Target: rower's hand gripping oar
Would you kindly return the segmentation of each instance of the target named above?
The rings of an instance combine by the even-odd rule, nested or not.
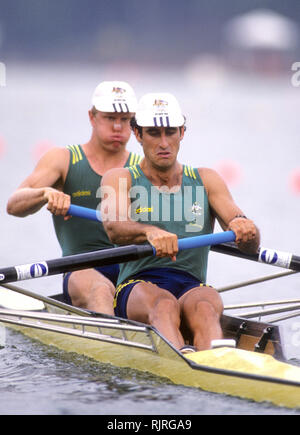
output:
[[[121,263],[137,260],[146,257],[155,255],[155,250],[152,245],[132,245],[106,249],[82,254],[73,255],[51,260],[4,268],[0,268],[0,284],[24,280],[53,275],[84,269]],[[178,245],[179,251],[184,250],[228,242],[235,240],[235,234],[231,231],[218,233],[198,236],[178,240]]]
[[[219,244],[212,244],[211,250],[220,253],[234,256],[271,265],[300,272],[300,256],[290,253],[268,248],[261,247],[256,254],[247,254],[240,251],[234,244],[220,241]],[[90,219],[97,221],[101,221],[101,216],[99,211],[92,210],[81,206],[71,205],[68,213],[71,215],[83,218]],[[178,242],[184,244],[185,243],[189,244],[189,242]],[[188,239],[182,239],[186,241]]]

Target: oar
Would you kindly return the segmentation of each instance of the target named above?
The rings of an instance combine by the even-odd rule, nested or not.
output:
[[[106,249],[103,250],[68,256],[51,260],[2,268],[0,268],[0,284],[36,278],[64,273],[72,271],[127,262],[137,260],[146,257],[155,255],[155,249],[149,244],[145,245],[132,245]],[[235,240],[235,234],[231,231],[227,231],[219,233],[210,234],[187,238],[178,240],[179,251],[187,249],[197,248],[231,241]]]
[[[239,250],[236,246],[231,243],[223,243],[225,244],[215,245],[211,247],[211,250],[220,253],[234,256],[246,259],[279,267],[293,270],[300,271],[300,257],[294,254],[273,249],[262,247],[259,248],[258,253],[254,254],[247,254]]]
[[[101,222],[101,215],[100,211],[91,209],[84,207],[72,204],[71,204],[68,211],[67,215],[82,218],[99,222]]]
[[[14,285],[8,284],[2,284],[1,282],[0,286],[6,289],[26,296],[40,301],[46,304],[54,306],[61,309],[66,310],[74,314],[84,316],[90,316],[94,315],[90,312],[74,306],[71,306],[63,302],[38,294]]]
[[[220,244],[212,244],[211,250],[217,252],[259,262],[297,271],[300,271],[300,257],[291,253],[276,250],[268,248],[261,247],[257,254],[247,254],[242,252],[233,244],[220,241]],[[80,206],[71,205],[68,213],[71,215],[97,221],[101,221],[100,212]]]

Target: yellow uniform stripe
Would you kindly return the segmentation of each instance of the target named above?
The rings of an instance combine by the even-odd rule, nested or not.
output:
[[[131,153],[129,164],[129,166],[132,166],[133,164],[134,159],[135,155],[134,153]]]
[[[75,148],[78,154],[79,160],[82,160],[82,156],[79,145],[75,145]]]
[[[191,177],[191,178],[195,179],[197,178],[194,170],[191,166],[188,166],[184,165],[184,172],[187,177]]]
[[[140,162],[142,157],[137,154],[132,152],[130,157],[129,166],[134,166]]]
[[[135,165],[139,163],[139,157],[136,153],[135,156],[134,166]]]
[[[137,176],[134,170],[134,167],[132,166],[130,166],[131,171],[134,176],[135,180],[137,177]]]
[[[137,280],[131,279],[127,281],[124,282],[126,283],[121,284],[117,287],[114,299],[114,308],[116,308],[117,303],[117,299],[118,295],[122,289],[128,285],[133,283],[137,283],[141,282],[146,283],[146,281],[138,279]]]
[[[136,166],[134,165],[135,166],[131,166],[132,171],[135,179],[136,179],[141,176],[140,175],[140,174]]]
[[[80,149],[79,145],[70,145],[66,147],[71,151],[72,155],[72,163],[73,165],[77,163],[78,161],[83,159],[82,154],[80,150]]]
[[[74,165],[76,162],[76,155],[75,153],[72,145],[68,146],[67,148],[71,151],[72,155],[72,164]]]

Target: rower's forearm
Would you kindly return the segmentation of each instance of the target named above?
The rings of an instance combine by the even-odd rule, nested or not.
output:
[[[147,241],[147,232],[153,228],[153,226],[148,225],[137,222],[132,221],[118,222],[107,221],[103,223],[104,227],[112,243],[120,245],[137,244],[143,243]]]
[[[47,199],[45,199],[45,188],[21,188],[14,193],[9,200],[7,204],[7,213],[19,217],[25,217],[38,211],[47,203]]]

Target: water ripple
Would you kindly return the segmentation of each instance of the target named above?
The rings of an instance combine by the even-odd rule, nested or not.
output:
[[[67,353],[31,340],[14,331],[8,331],[7,347],[0,350],[0,414],[41,414],[80,415],[85,414],[144,415],[148,414],[171,415],[238,414],[300,414],[298,411],[282,409],[266,404],[259,404],[246,400],[228,397],[224,401],[224,396],[202,391],[198,389],[174,385],[167,380],[153,375],[124,368],[117,368],[108,364],[103,364],[76,354]]]

